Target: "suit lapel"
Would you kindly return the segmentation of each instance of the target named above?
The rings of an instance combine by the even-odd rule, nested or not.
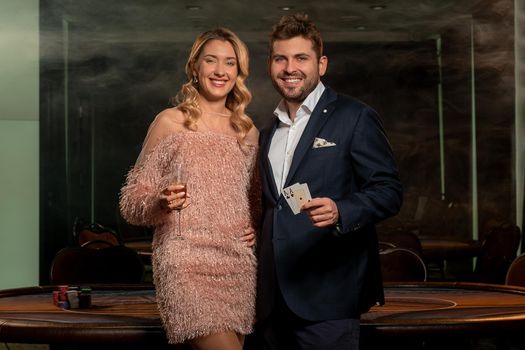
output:
[[[271,142],[273,136],[277,128],[278,122],[279,124],[278,118],[273,118],[275,119],[273,123],[269,129],[263,142],[264,142],[262,151],[261,155],[263,167],[264,176],[266,177],[266,181],[273,197],[277,202],[279,195],[278,197],[278,192],[276,187],[276,183],[273,175],[273,171],[271,165],[268,155]]]
[[[285,187],[289,186],[292,179],[306,153],[312,146],[315,138],[321,129],[328,120],[332,112],[335,107],[331,103],[336,100],[337,96],[334,91],[327,87],[317,104],[315,108],[295,150],[291,165],[284,186]]]

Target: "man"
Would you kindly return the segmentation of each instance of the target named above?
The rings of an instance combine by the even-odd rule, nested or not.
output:
[[[359,341],[359,316],[373,305],[384,301],[376,235],[374,224],[399,212],[402,200],[402,191],[391,149],[377,115],[370,107],[349,97],[340,95],[320,82],[327,69],[328,59],[324,56],[321,36],[315,25],[304,15],[284,16],[273,29],[270,41],[269,71],[274,85],[283,98],[274,113],[277,117],[272,125],[261,132],[260,143],[264,211],[261,236],[258,242],[258,257],[259,261],[257,311],[258,333],[265,349],[357,349]],[[293,202],[288,187],[297,183],[306,184],[312,197],[296,215],[292,210]]]

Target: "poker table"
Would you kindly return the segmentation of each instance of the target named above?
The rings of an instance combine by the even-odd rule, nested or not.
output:
[[[420,240],[422,247],[422,252],[424,260],[436,261],[440,261],[454,259],[472,258],[477,256],[481,253],[482,245],[481,241],[475,240],[463,240],[463,241],[447,239],[435,239],[421,238]]]
[[[396,337],[409,336],[433,336],[450,335],[452,330],[455,335],[468,336],[484,335],[489,336],[512,335],[525,330],[525,288],[518,287],[475,283],[425,282],[410,284],[385,284],[385,305],[374,307],[367,313],[362,315],[362,330],[367,335]]]
[[[157,308],[154,289],[152,285],[91,285],[91,307],[82,309],[63,309],[54,305],[52,293],[57,287],[47,286],[5,290],[0,291],[0,342],[19,343],[64,344],[103,344],[110,345],[115,349],[117,345],[123,348],[140,348],[146,344],[153,349],[161,349],[167,344]]]
[[[56,287],[48,286],[14,289],[0,291],[0,342],[16,343],[71,344],[106,345],[113,349],[119,347],[128,349],[147,345],[147,348],[161,349],[167,345],[156,305],[154,288],[150,285],[92,285],[92,306],[84,309],[62,309],[52,304],[52,292]],[[457,336],[472,336],[481,334],[487,336],[513,335],[525,330],[525,288],[483,284],[426,282],[410,284],[385,284],[386,302],[384,306],[376,306],[362,316],[362,334],[366,337],[382,337],[439,336],[453,332]]]

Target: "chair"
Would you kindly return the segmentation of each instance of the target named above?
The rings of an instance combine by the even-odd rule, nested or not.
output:
[[[151,263],[150,259],[151,255],[151,246],[153,238],[153,228],[145,226],[140,226],[129,224],[122,216],[120,212],[119,208],[117,208],[117,228],[122,241],[124,245],[132,247],[145,259],[145,263],[150,265]],[[139,249],[142,247],[147,247],[147,249]]]
[[[421,243],[417,235],[411,231],[400,229],[384,231],[378,231],[378,239],[380,242],[389,243],[393,244],[395,247],[407,249],[413,251],[421,257],[422,255],[422,248]]]
[[[396,248],[396,246],[392,243],[388,242],[384,242],[380,241],[378,243],[378,247],[380,252],[389,249]]]
[[[104,248],[110,246],[115,246],[122,245],[122,241],[115,231],[98,223],[93,223],[87,224],[81,219],[77,217],[73,226],[73,234],[76,240],[76,243],[80,246],[88,246],[91,248]]]
[[[152,254],[151,249],[153,237],[153,227],[132,225],[123,218],[120,212],[120,209],[117,205],[116,210],[116,215],[117,231],[123,245],[127,246],[135,250],[141,258],[145,267],[145,280],[152,281],[152,267],[151,256]]]
[[[427,272],[425,264],[419,255],[411,250],[402,248],[389,248],[379,252],[382,273],[384,282],[416,282],[426,281],[427,277]]]
[[[505,280],[505,284],[509,285],[520,286],[525,287],[525,253],[523,253],[514,260],[509,267],[506,276]]]
[[[142,260],[134,250],[124,246],[110,246],[105,248],[93,249],[85,246],[81,247],[67,247],[60,250],[55,256],[52,262],[50,272],[51,284],[86,284],[90,283],[111,284],[142,283],[144,274],[144,266]]]
[[[511,264],[516,257],[518,247],[521,239],[521,235],[519,227],[513,224],[505,223],[494,227],[485,234],[482,240],[481,252],[477,259],[473,278],[476,282],[504,284],[507,272]]]

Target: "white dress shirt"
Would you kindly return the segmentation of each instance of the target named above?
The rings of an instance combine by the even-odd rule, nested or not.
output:
[[[297,111],[294,121],[290,119],[285,102],[282,100],[274,111],[274,115],[279,119],[279,123],[271,141],[268,157],[271,165],[278,192],[280,194],[285,183],[291,164],[296,147],[300,139],[314,109],[326,87],[320,82],[312,92],[311,92],[303,102]]]

